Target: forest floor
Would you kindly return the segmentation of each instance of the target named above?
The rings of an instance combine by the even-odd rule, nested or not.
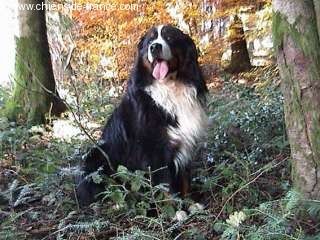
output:
[[[94,176],[95,181],[107,181],[108,185],[102,196],[104,200],[80,210],[75,197],[75,179],[79,173],[80,158],[92,144],[87,135],[97,139],[102,125],[119,100],[101,93],[101,83],[79,84],[76,92],[74,86],[64,86],[68,91],[71,111],[61,119],[48,118],[49,123],[45,125],[28,127],[18,123],[9,122],[5,117],[0,120],[0,239],[230,239],[274,240],[289,239],[320,239],[320,203],[316,201],[307,201],[292,189],[290,178],[290,153],[285,131],[283,108],[283,99],[279,89],[279,79],[277,71],[273,66],[235,76],[220,74],[210,86],[214,86],[208,98],[208,107],[211,124],[206,141],[202,147],[200,156],[194,167],[192,186],[192,193],[185,200],[165,194],[161,186],[151,187],[147,173],[139,172],[131,173],[121,166],[115,176],[108,178],[103,177],[98,174]],[[188,213],[181,222],[174,219],[175,213],[184,210]],[[5,92],[0,90],[0,106],[7,96]],[[149,208],[156,209],[157,217],[149,217]],[[205,208],[193,208],[195,202],[200,202]]]

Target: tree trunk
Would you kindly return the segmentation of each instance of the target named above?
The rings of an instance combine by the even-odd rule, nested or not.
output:
[[[15,82],[15,87],[12,99],[6,105],[7,116],[12,120],[25,119],[31,124],[43,123],[45,120],[45,114],[50,113],[54,115],[58,115],[65,111],[66,107],[57,94],[50,55],[46,29],[45,10],[24,10],[20,9],[18,17],[19,25],[19,35],[16,39],[16,45]],[[35,8],[36,3],[41,5],[42,1],[34,0],[19,0],[20,6],[25,6],[32,3]]]
[[[273,24],[273,31],[274,41],[277,52],[277,60],[282,80],[282,89],[284,96],[284,107],[288,138],[290,143],[292,160],[293,164],[292,175],[294,186],[304,194],[306,198],[316,199],[320,199],[320,46],[315,7],[312,1],[300,0],[273,0],[274,15]]]
[[[226,71],[230,72],[231,73],[237,73],[246,71],[250,70],[251,66],[250,59],[247,47],[247,45],[244,33],[243,26],[241,19],[237,16],[236,15],[233,22],[230,26],[229,32],[230,32],[229,40],[231,43],[231,60],[229,66],[227,66]]]

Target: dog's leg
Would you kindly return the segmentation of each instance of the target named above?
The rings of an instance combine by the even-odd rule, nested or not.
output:
[[[87,206],[94,202],[96,199],[97,194],[101,193],[104,189],[104,186],[101,184],[97,184],[92,181],[92,179],[87,179],[85,178],[81,180],[77,187],[76,192],[78,201],[80,206]]]
[[[190,169],[187,165],[184,169],[179,169],[178,172],[172,172],[172,179],[171,184],[172,186],[171,191],[174,193],[178,193],[180,197],[185,197],[189,194],[191,187],[190,188],[191,182],[191,174]]]
[[[108,164],[106,164],[106,160],[102,153],[101,154],[101,149],[103,150],[106,148],[102,145],[100,145],[100,150],[96,147],[92,148],[84,157],[84,161],[82,169],[84,173],[82,177],[79,179],[76,191],[77,192],[77,196],[80,206],[86,206],[90,204],[96,200],[96,195],[104,190],[103,184],[94,183],[90,175],[100,169],[102,173],[107,173],[109,172],[106,168]]]
[[[180,189],[179,191],[182,197],[186,197],[189,194],[190,190],[190,174],[188,170],[187,172],[185,172],[181,173],[180,182]]]

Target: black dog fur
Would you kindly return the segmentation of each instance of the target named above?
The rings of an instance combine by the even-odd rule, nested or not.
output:
[[[83,170],[85,176],[79,184],[77,188],[77,196],[81,205],[87,205],[95,200],[95,195],[104,189],[103,185],[95,184],[87,175],[101,168],[103,173],[109,175],[114,173],[101,151],[102,150],[106,153],[112,165],[112,169],[117,169],[117,166],[122,165],[133,171],[138,169],[143,170],[147,170],[150,166],[152,171],[163,168],[152,175],[153,184],[165,183],[169,184],[170,192],[177,193],[182,193],[189,183],[190,166],[189,162],[182,167],[177,167],[174,161],[180,150],[181,142],[172,139],[168,133],[168,128],[178,129],[180,125],[178,117],[172,114],[155,102],[145,89],[156,81],[152,75],[152,69],[154,65],[148,61],[147,56],[150,42],[157,37],[157,28],[152,28],[141,39],[138,45],[138,53],[128,83],[126,92],[120,104],[115,110],[105,126],[100,140],[98,144],[99,148],[93,147],[84,160]],[[198,56],[196,47],[191,38],[176,28],[169,25],[165,25],[160,33],[167,42],[172,52],[173,57],[168,61],[170,73],[175,71],[176,75],[172,81],[176,81],[181,85],[193,87],[196,91],[196,97],[202,107],[204,106],[207,89],[197,60]],[[184,141],[182,136],[181,141]]]

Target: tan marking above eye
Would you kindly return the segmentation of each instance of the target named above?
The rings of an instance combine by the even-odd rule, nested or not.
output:
[[[154,39],[156,37],[156,33],[153,29],[149,34],[149,39]]]

